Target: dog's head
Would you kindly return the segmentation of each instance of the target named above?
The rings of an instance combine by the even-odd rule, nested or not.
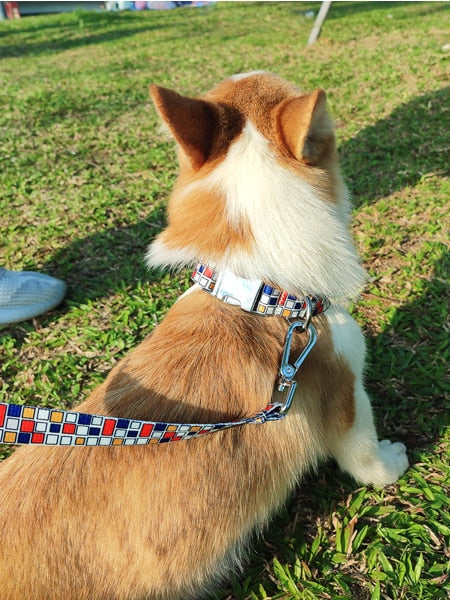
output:
[[[184,266],[199,260],[215,265],[218,269],[226,267],[244,277],[268,280],[293,293],[321,294],[336,298],[354,296],[364,280],[364,273],[359,264],[348,233],[348,195],[339,173],[333,125],[326,109],[326,95],[322,89],[304,95],[294,86],[271,74],[256,72],[230,77],[200,98],[187,98],[165,88],[151,85],[151,93],[156,109],[177,143],[180,172],[168,209],[168,227],[153,243],[147,255],[148,265]]]

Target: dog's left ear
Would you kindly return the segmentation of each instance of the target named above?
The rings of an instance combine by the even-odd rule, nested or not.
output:
[[[326,95],[323,90],[319,89],[310,94],[289,99],[280,107],[278,115],[279,131],[285,145],[291,154],[298,160],[307,164],[316,165],[334,139],[333,125],[326,109]]]
[[[218,108],[214,103],[182,96],[172,90],[154,85],[150,85],[150,95],[158,112],[169,128],[176,141],[187,156],[194,170],[199,169],[206,161],[211,151],[218,120]]]

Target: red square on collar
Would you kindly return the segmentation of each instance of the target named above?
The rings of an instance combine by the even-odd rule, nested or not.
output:
[[[25,420],[23,421],[22,421],[20,429],[21,432],[33,432],[34,430],[34,423],[33,421]]]
[[[278,305],[280,306],[284,306],[286,301],[288,297],[288,293],[287,291],[283,291],[278,301]]]

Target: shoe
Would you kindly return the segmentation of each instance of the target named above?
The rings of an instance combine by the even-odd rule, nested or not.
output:
[[[48,311],[57,306],[64,298],[67,287],[65,282],[41,273],[22,271],[9,271],[0,267],[0,325],[13,323],[30,319]]]

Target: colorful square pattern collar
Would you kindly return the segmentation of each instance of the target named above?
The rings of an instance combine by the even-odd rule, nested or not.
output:
[[[221,430],[253,423],[259,424],[284,418],[290,408],[297,384],[294,378],[298,370],[316,343],[317,335],[314,327],[310,322],[311,317],[321,313],[329,306],[325,298],[314,297],[298,298],[259,281],[240,278],[228,271],[220,273],[205,265],[199,263],[193,274],[193,280],[210,293],[219,299],[257,314],[297,318],[288,328],[278,377],[278,391],[286,394],[286,402],[270,404],[254,416],[227,422],[208,424],[176,423],[145,421],[46,408],[0,403],[0,443],[57,446],[121,446],[159,444],[190,439]],[[296,361],[291,365],[290,354],[292,337],[296,329],[308,335],[307,343]]]
[[[260,280],[252,280],[238,277],[228,270],[219,272],[207,265],[198,262],[192,275],[192,280],[203,289],[224,302],[238,306],[245,311],[264,316],[279,316],[287,318],[296,318],[303,319],[307,311],[307,299],[295,296],[286,291],[280,290]],[[315,296],[308,296],[311,306],[311,316],[315,316],[325,311],[329,306],[328,298]]]

